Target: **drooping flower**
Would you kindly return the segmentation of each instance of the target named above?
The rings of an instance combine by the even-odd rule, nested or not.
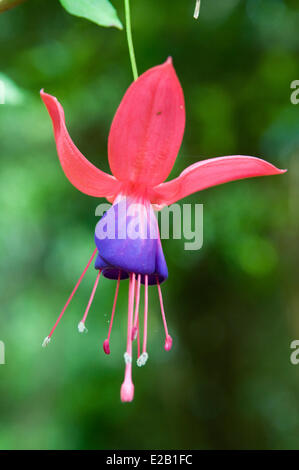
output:
[[[103,345],[106,354],[110,354],[110,336],[114,317],[119,286],[122,279],[129,278],[127,345],[125,355],[125,377],[121,389],[121,401],[131,401],[135,392],[132,380],[132,344],[137,335],[138,343],[137,365],[143,366],[148,358],[147,347],[148,285],[157,285],[165,334],[165,350],[171,350],[172,339],[168,332],[160,283],[167,279],[168,271],[162,248],[154,209],[169,205],[193,193],[210,187],[239,179],[284,173],[271,164],[259,158],[244,156],[227,156],[200,161],[188,167],[175,179],[164,183],[173,166],[182,142],[185,124],[185,109],[183,92],[170,58],[164,64],[151,68],[133,82],[123,97],[112,123],[108,141],[108,155],[112,176],[98,169],[83,156],[72,141],[66,128],[63,108],[55,97],[41,91],[41,96],[52,119],[58,155],[64,172],[71,183],[82,192],[93,197],[105,197],[113,204],[97,225],[95,233],[96,248],[50,333],[42,345],[48,344],[55,329],[92,261],[96,255],[95,267],[98,272],[87,307],[78,328],[80,332],[86,331],[85,322],[101,275],[117,281],[108,335]],[[141,284],[144,284],[144,307],[142,352],[140,343],[139,310]],[[110,221],[113,225],[114,237],[104,236]]]

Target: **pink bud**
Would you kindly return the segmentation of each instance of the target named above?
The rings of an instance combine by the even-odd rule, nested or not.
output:
[[[109,355],[110,354],[110,350],[109,341],[110,340],[106,339],[103,344],[103,349],[105,353],[105,354]]]
[[[166,337],[164,349],[167,351],[170,351],[172,347],[172,339],[170,335],[169,335]]]

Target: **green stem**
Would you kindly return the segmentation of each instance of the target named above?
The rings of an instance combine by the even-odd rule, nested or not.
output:
[[[130,9],[130,5],[129,0],[125,0],[125,8],[126,28],[127,39],[128,45],[130,58],[134,80],[137,80],[138,76],[138,74],[135,56],[133,43],[132,36],[131,24]]]

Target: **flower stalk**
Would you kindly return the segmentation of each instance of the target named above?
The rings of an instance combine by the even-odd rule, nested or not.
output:
[[[134,81],[138,79],[138,74],[135,55],[133,42],[132,35],[131,21],[130,4],[129,0],[124,0],[125,6],[125,12],[126,30],[127,40],[129,52],[130,59],[132,70]]]

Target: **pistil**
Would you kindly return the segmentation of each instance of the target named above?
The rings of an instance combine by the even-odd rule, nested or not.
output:
[[[132,380],[132,335],[133,319],[134,307],[135,285],[135,273],[130,273],[129,288],[128,313],[127,341],[127,348],[126,352],[124,356],[125,360],[125,374],[124,381],[121,387],[121,394],[120,392],[122,402],[129,402],[133,400],[134,394],[134,386]]]

